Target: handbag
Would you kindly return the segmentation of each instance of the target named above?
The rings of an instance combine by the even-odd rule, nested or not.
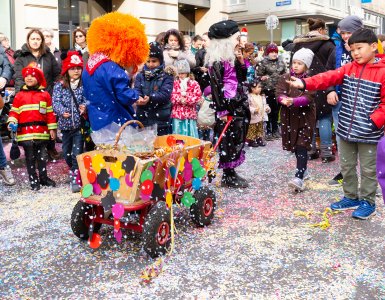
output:
[[[91,132],[92,132],[89,120],[87,114],[80,114],[79,105],[76,97],[71,87],[70,86],[70,91],[75,103],[75,108],[79,114],[80,116],[80,131],[84,139],[85,143],[85,149],[86,151],[90,151],[94,150],[95,146],[95,145],[92,140],[91,136]]]
[[[204,100],[198,112],[198,115],[197,120],[198,126],[205,126],[212,127],[215,123],[215,110],[210,107],[212,103],[212,101],[211,101],[206,98],[204,98]]]

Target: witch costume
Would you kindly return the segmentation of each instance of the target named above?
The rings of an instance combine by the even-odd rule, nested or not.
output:
[[[216,134],[220,135],[227,123],[219,119],[225,116],[233,118],[223,137],[219,147],[219,168],[223,168],[222,186],[231,187],[248,187],[247,181],[238,175],[234,169],[243,163],[245,159],[245,155],[244,146],[250,118],[250,113],[248,105],[247,88],[243,85],[246,81],[247,69],[245,64],[241,64],[234,56],[231,60],[224,60],[210,61],[210,50],[216,51],[209,46],[207,51],[210,80],[214,105],[217,119],[215,129]],[[239,34],[238,24],[231,20],[217,22],[210,27],[208,35],[211,40],[211,46],[215,39],[217,43],[230,44],[225,40],[234,38],[233,35]]]

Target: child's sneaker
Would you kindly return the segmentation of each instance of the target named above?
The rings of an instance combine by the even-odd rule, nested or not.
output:
[[[341,200],[330,205],[330,207],[332,210],[341,211],[347,210],[354,209],[358,208],[360,205],[360,201],[357,199],[352,199],[345,197],[344,196]]]
[[[294,189],[295,192],[304,191],[305,187],[304,186],[304,180],[297,177],[295,177],[295,178],[289,181],[288,186],[293,189]]]
[[[311,177],[307,169],[306,169],[303,175],[303,180],[305,181],[306,180],[310,180],[311,178]]]
[[[371,205],[368,201],[364,200],[362,200],[359,202],[360,204],[356,210],[352,213],[352,217],[354,218],[363,219],[363,220],[367,219],[371,216],[375,215],[376,213],[375,208],[376,208],[375,204]]]
[[[0,169],[0,175],[4,182],[4,184],[10,186],[15,185],[16,182],[9,166],[5,166],[7,167]]]

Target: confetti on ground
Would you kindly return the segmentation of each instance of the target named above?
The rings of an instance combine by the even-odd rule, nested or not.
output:
[[[213,224],[205,228],[198,228],[192,224],[188,210],[182,207],[175,207],[175,247],[172,255],[160,265],[160,260],[150,259],[141,247],[140,234],[122,229],[122,243],[117,243],[112,228],[102,227],[100,233],[103,242],[98,249],[91,249],[85,241],[81,241],[73,235],[70,226],[71,211],[79,198],[79,194],[72,194],[64,181],[68,170],[62,160],[49,164],[48,171],[51,177],[59,183],[57,188],[44,188],[38,192],[31,192],[28,187],[26,171],[22,168],[15,168],[18,185],[14,187],[5,187],[0,184],[0,254],[0,299],[230,299],[385,299],[385,268],[384,245],[385,220],[382,197],[377,199],[377,215],[366,221],[352,219],[349,211],[332,216],[328,230],[321,230],[302,225],[322,221],[321,212],[343,194],[340,187],[329,187],[326,182],[337,173],[337,163],[322,164],[320,160],[309,161],[310,181],[306,181],[306,190],[301,193],[291,192],[286,184],[294,175],[295,157],[281,150],[280,141],[273,141],[263,148],[247,149],[247,162],[238,169],[241,175],[250,179],[252,187],[242,190],[221,189],[217,178],[211,186],[216,192],[218,205]],[[142,284],[141,274],[149,265],[155,277],[147,284]],[[295,216],[294,211],[311,212],[308,219]]]

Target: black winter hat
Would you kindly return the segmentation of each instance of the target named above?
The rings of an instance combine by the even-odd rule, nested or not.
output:
[[[221,21],[214,24],[210,26],[208,34],[209,39],[223,39],[228,38],[234,34],[235,33],[239,31],[238,23],[232,20],[224,20],[226,21]]]
[[[150,50],[149,57],[153,57],[159,59],[161,65],[162,63],[163,65],[163,60],[164,60],[163,56],[163,52],[161,48],[159,43],[155,42],[152,42],[148,45],[150,45]]]

